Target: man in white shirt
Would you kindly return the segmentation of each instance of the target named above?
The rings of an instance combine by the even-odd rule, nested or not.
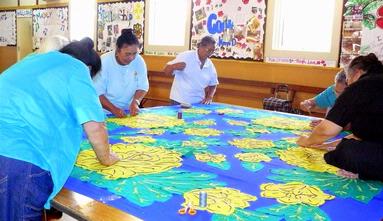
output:
[[[197,103],[210,104],[214,96],[218,82],[217,73],[213,63],[209,58],[214,53],[216,41],[211,36],[206,36],[201,39],[197,46],[199,48],[195,51],[188,51],[180,53],[174,60],[168,62],[164,70],[165,74],[173,75],[174,78],[170,94],[171,104],[193,104]]]
[[[133,33],[131,29],[123,29],[121,35],[117,40],[117,46],[116,50],[107,53],[101,56],[102,64],[101,73],[94,78],[94,84],[103,108],[104,108],[105,112],[114,114],[117,117],[121,118],[126,116],[125,110],[129,110],[130,115],[133,116],[137,115],[139,111],[139,104],[149,89],[149,85],[147,75],[147,69],[144,59],[138,54],[139,46],[139,41]]]

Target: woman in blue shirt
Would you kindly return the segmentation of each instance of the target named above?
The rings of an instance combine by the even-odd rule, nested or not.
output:
[[[93,49],[93,41],[88,38],[73,42],[58,51],[28,56],[5,71],[0,76],[0,169],[0,220],[41,220],[42,208],[50,208],[50,201],[60,190],[69,176],[77,157],[82,136],[82,129],[84,129],[101,165],[111,165],[118,161],[118,157],[110,151],[109,146],[107,132],[104,125],[104,115],[95,90],[92,85],[91,78],[101,67],[100,58]]]

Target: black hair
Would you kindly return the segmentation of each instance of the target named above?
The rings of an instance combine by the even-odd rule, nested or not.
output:
[[[116,44],[117,48],[120,49],[122,48],[124,44],[131,45],[136,45],[140,47],[140,43],[138,39],[135,34],[134,34],[132,29],[122,29],[121,34],[118,38]]]
[[[197,47],[201,47],[200,46],[204,47],[210,45],[215,45],[216,43],[215,39],[211,36],[204,36],[197,45]]]
[[[377,56],[373,53],[370,53],[370,54],[363,56],[362,55],[357,57],[352,60],[348,67],[348,70],[354,71],[357,69],[364,70],[362,71],[366,73],[364,74],[374,75],[379,74],[383,74],[383,66],[382,62],[378,60]]]
[[[93,40],[87,37],[79,41],[74,41],[70,43],[61,49],[60,52],[70,55],[75,58],[81,61],[86,65],[91,67],[91,77],[94,77],[101,68],[101,60],[99,56],[95,50],[93,49],[94,45]]]

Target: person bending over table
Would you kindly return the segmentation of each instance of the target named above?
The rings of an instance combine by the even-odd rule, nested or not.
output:
[[[341,169],[339,173],[343,176],[354,178],[377,180],[383,181],[383,113],[383,65],[373,53],[366,56],[360,56],[353,59],[348,68],[346,73],[347,81],[350,86],[338,97],[334,106],[329,112],[325,119],[318,125],[308,137],[303,136],[298,139],[297,144],[304,147],[309,147],[329,150],[324,156],[326,162]],[[340,133],[344,127],[351,122],[351,130],[352,134],[340,140],[328,143],[324,142]]]
[[[117,117],[122,118],[126,116],[125,110],[129,110],[130,115],[135,117],[139,112],[139,106],[142,99],[143,99],[149,88],[149,84],[147,76],[147,68],[144,60],[138,53],[140,45],[139,41],[133,33],[132,29],[123,29],[116,43],[116,50],[107,53],[101,56],[102,64],[102,68],[99,75],[93,81],[101,103],[106,113],[111,113]]]
[[[4,221],[23,220],[41,220],[42,210],[50,207],[50,200],[60,191],[70,174],[75,163],[80,147],[83,129],[86,133],[100,163],[107,166],[116,163],[119,159],[109,148],[108,136],[104,122],[104,115],[95,90],[92,84],[91,78],[100,68],[101,62],[99,57],[93,49],[93,41],[88,38],[79,41],[72,42],[60,50],[42,54],[37,54],[29,56],[12,66],[0,75],[0,169],[0,220]]]
[[[216,42],[213,37],[205,35],[197,45],[197,51],[188,51],[181,53],[173,60],[167,63],[164,69],[165,74],[172,75],[174,76],[174,78],[170,93],[171,105],[182,104],[197,104],[195,103],[209,104],[212,102],[218,83],[217,73],[214,65],[209,58],[215,51],[215,44]]]

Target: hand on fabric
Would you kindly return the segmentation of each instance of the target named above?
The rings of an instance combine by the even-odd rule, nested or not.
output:
[[[315,106],[315,101],[313,99],[310,99],[306,100],[300,103],[301,110],[302,108],[305,112],[306,111],[310,112],[312,108],[316,107]]]
[[[310,123],[310,127],[313,127],[311,128],[315,127],[323,121],[320,119],[314,119],[316,120],[312,120]]]
[[[212,102],[213,98],[211,97],[207,97],[205,98],[200,102],[203,104],[210,104]]]
[[[300,136],[297,141],[297,143],[296,141],[297,145],[304,147],[308,147],[308,137],[306,136]]]
[[[110,166],[118,162],[119,160],[120,162],[120,159],[117,154],[111,151],[109,154],[109,161],[106,165],[105,163],[106,166]]]
[[[130,112],[130,116],[134,116],[138,115],[140,107],[139,109],[139,107],[136,101],[133,99],[132,104],[131,102],[129,110]]]
[[[126,114],[124,110],[122,109],[117,108],[113,111],[111,111],[113,115],[114,114],[117,118],[122,118],[126,117]]]
[[[176,63],[172,65],[173,70],[182,70],[186,67],[186,63],[184,62],[178,62],[180,63]]]

